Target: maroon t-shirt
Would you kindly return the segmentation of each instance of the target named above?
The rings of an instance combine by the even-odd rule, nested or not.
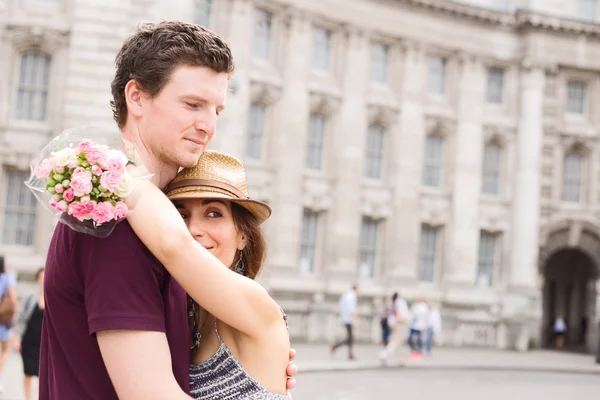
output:
[[[103,239],[76,232],[61,223],[57,224],[49,249],[45,272],[45,309],[41,345],[39,391],[40,400],[118,400],[117,396],[102,359],[95,333],[106,330],[137,330],[165,332],[170,346],[174,376],[185,392],[189,394],[189,381],[188,372],[190,336],[188,330],[185,292],[137,237],[127,222],[123,220],[107,238]]]

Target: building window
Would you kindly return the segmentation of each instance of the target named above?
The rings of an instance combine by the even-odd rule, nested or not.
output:
[[[385,45],[381,43],[371,43],[371,66],[370,77],[373,82],[387,83],[388,64],[388,60],[389,46]]]
[[[32,192],[26,187],[24,183],[29,177],[29,172],[9,168],[6,171],[6,190],[4,198],[4,225],[2,237],[2,242],[7,245],[31,246],[34,242],[34,237],[36,217],[36,199]]]
[[[443,155],[443,139],[435,135],[430,135],[426,137],[425,149],[423,183],[423,185],[431,187],[440,187],[441,183],[441,174]]]
[[[321,28],[313,28],[313,68],[320,70],[329,70],[330,65],[331,51],[331,31]]]
[[[582,155],[575,152],[570,152],[564,157],[563,174],[563,181],[562,200],[570,202],[581,202],[581,197],[583,178],[584,160]]]
[[[265,133],[266,106],[258,103],[252,103],[249,114],[249,133],[247,147],[247,156],[253,159],[261,159],[263,150],[263,141]]]
[[[575,114],[584,114],[585,110],[586,86],[585,82],[575,81],[569,81],[567,91],[567,112]]]
[[[368,178],[376,179],[380,179],[381,175],[383,154],[384,127],[377,124],[369,125],[367,136],[364,176]]]
[[[498,104],[502,104],[503,100],[504,76],[504,71],[502,68],[492,67],[488,69],[486,99],[488,103]]]
[[[325,118],[323,115],[316,113],[311,113],[309,120],[308,142],[306,160],[306,167],[313,170],[321,170],[322,166],[322,157],[324,144],[325,124]]]
[[[484,149],[483,168],[483,182],[482,189],[483,193],[488,194],[497,195],[499,191],[500,171],[501,147],[494,143],[486,145]]]
[[[445,94],[446,60],[440,57],[436,56],[430,56],[428,62],[429,66],[428,77],[428,87],[430,93],[439,94]]]
[[[317,243],[319,227],[319,213],[305,209],[303,215],[300,253],[300,261],[299,265],[301,273],[311,273],[315,272],[316,266],[316,261]]]
[[[362,226],[360,236],[360,253],[359,276],[362,277],[373,277],[375,273],[375,269],[377,260],[378,234],[379,226],[379,222],[371,218],[363,217],[362,222]]]
[[[21,120],[44,121],[46,118],[48,93],[50,74],[51,57],[38,51],[28,51],[21,54],[17,95],[15,107],[15,118]]]
[[[195,6],[194,11],[194,20],[196,24],[202,25],[206,27],[210,26],[211,13],[212,9],[212,0],[195,0],[194,5]]]
[[[421,231],[419,249],[418,278],[421,281],[430,282],[434,282],[435,269],[437,254],[437,241],[439,228],[423,225]]]
[[[493,282],[494,273],[496,262],[496,252],[498,235],[483,231],[481,231],[480,235],[477,276],[476,281],[476,285],[480,287],[490,287]]]
[[[579,0],[578,16],[585,21],[592,22],[596,20],[596,0]]]
[[[254,54],[255,58],[263,60],[269,60],[270,56],[271,46],[272,14],[262,9],[255,9],[255,29],[254,33],[255,37],[254,50]]]

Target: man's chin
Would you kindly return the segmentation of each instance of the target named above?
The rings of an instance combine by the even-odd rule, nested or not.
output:
[[[191,168],[195,167],[198,163],[200,158],[203,153],[203,150],[202,152],[198,152],[183,154],[179,157],[178,161],[178,165],[181,167],[186,168]]]

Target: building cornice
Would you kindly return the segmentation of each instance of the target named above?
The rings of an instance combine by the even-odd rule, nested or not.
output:
[[[571,35],[600,36],[600,24],[576,20],[554,15],[540,13],[532,10],[519,9],[513,12],[506,12],[489,9],[447,0],[396,0],[397,2],[406,4],[415,7],[426,9],[460,18],[473,20],[478,22],[502,26],[517,30],[533,30],[548,31]]]

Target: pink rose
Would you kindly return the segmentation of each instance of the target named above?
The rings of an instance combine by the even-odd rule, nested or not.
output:
[[[73,201],[68,207],[68,213],[79,220],[83,221],[91,218],[91,215],[97,203],[93,201],[89,201],[85,204],[77,201]]]
[[[92,218],[96,223],[101,224],[111,221],[115,216],[115,209],[110,202],[106,201],[98,203],[95,207],[92,212]]]
[[[73,190],[76,197],[79,197],[88,194],[92,191],[93,187],[92,181],[92,177],[91,173],[82,170],[77,172],[72,175],[71,180],[70,186]]]
[[[89,217],[87,213],[87,207],[79,202],[77,201],[73,201],[68,207],[68,214],[71,215],[77,219],[81,221],[83,221]]]
[[[63,200],[62,200],[57,203],[56,208],[58,210],[61,212],[62,212],[66,211],[68,207],[66,202]]]
[[[38,166],[36,169],[35,174],[36,178],[40,179],[47,178],[52,170],[53,170],[53,166],[49,159],[44,159]]]
[[[52,196],[50,200],[49,199],[49,204],[51,207],[56,209],[57,207],[58,201],[59,201],[57,196]]]
[[[97,146],[93,146],[93,147],[89,149],[86,153],[86,157],[89,163],[91,164],[95,164],[99,162],[101,160],[105,159],[107,154],[106,150],[102,148]]]
[[[68,202],[72,202],[73,201],[75,196],[74,193],[73,189],[69,188],[70,189],[65,190],[63,194],[63,199]]]
[[[101,185],[105,188],[111,193],[115,191],[119,187],[120,183],[121,174],[113,171],[107,171],[102,174],[100,181]]]
[[[55,172],[59,174],[63,174],[65,171],[65,170],[64,166],[58,166],[55,168]]]
[[[57,184],[54,188],[56,193],[59,193],[60,194],[64,192],[64,188],[62,184]]]
[[[120,201],[115,204],[115,218],[118,219],[124,218],[128,216],[129,212],[128,206],[127,206],[124,202]]]
[[[94,175],[98,176],[102,175],[103,171],[98,165],[93,165],[91,171]]]
[[[77,153],[86,153],[93,147],[93,143],[91,140],[87,139],[84,139],[77,147]]]
[[[100,161],[100,165],[104,170],[111,171],[121,174],[125,173],[125,164],[123,163],[123,159],[120,157],[110,157],[108,158]]]

